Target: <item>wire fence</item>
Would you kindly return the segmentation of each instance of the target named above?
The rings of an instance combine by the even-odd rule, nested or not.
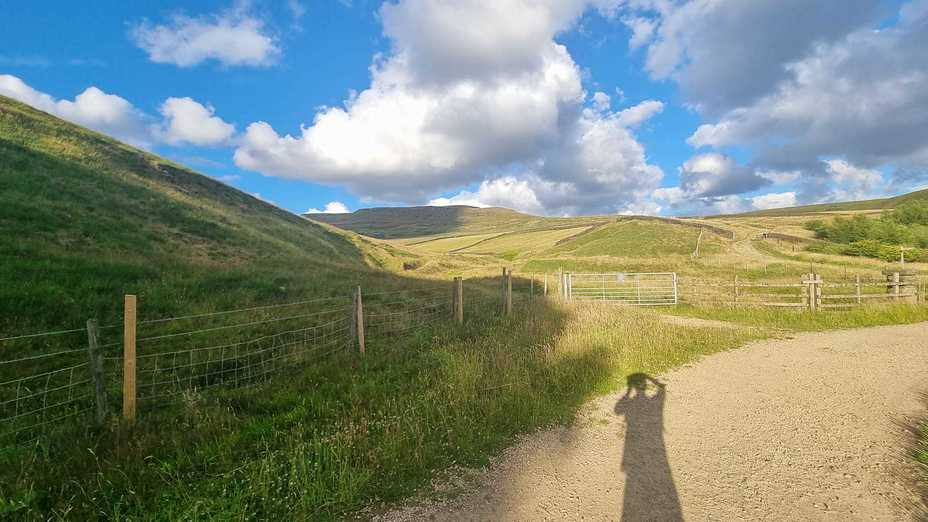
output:
[[[390,349],[403,339],[457,320],[452,282],[407,289],[364,292],[359,299],[346,296],[313,299],[136,321],[133,390],[141,413],[182,401],[187,393],[260,384],[341,353],[355,352],[365,339],[374,350]],[[112,414],[125,398],[124,324],[111,324],[94,328],[73,328],[0,337],[0,448],[31,441],[56,431],[91,426],[100,422],[101,409]],[[870,303],[923,301],[923,282],[910,280],[870,281],[859,279],[826,282],[818,279],[784,282],[679,280],[680,301],[700,305],[734,304],[795,307],[846,308]],[[561,276],[525,274],[515,279],[510,275],[470,280],[459,305],[463,316],[475,321],[507,314],[515,307],[528,310],[532,301],[547,295],[564,299]]]
[[[72,418],[84,415],[93,410],[94,403],[87,351],[87,335],[85,329],[72,329],[5,337],[0,339],[0,435],[0,446],[13,441],[28,441],[34,439],[36,434],[53,429]]]
[[[267,382],[296,369],[356,349],[358,327],[377,348],[392,346],[401,337],[425,331],[451,319],[451,283],[434,283],[411,289],[364,292],[362,319],[358,325],[351,296],[323,298],[136,321],[134,387],[139,413],[184,401],[185,394],[213,389],[241,387]],[[87,327],[0,337],[0,448],[31,441],[61,429],[94,425],[94,411],[102,402],[107,410],[116,410],[124,397],[124,336],[123,323],[99,327],[92,335]],[[474,315],[489,310],[491,292],[482,289],[493,281],[477,281],[467,300]],[[100,367],[94,366],[94,348],[99,355]]]

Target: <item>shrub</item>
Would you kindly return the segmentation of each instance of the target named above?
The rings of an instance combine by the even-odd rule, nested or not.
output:
[[[904,203],[898,206],[893,210],[885,214],[885,219],[897,223],[905,225],[928,225],[928,201],[919,200],[921,201],[912,201]]]
[[[881,259],[887,261],[898,261],[902,247],[913,246],[918,248],[906,251],[906,260],[916,261],[928,258],[928,201],[913,201],[901,205],[878,218],[869,218],[863,215],[857,215],[850,218],[839,216],[828,222],[821,220],[812,220],[802,224],[806,229],[815,232],[816,237],[830,242],[830,244],[819,244],[808,246],[807,250],[820,253],[862,256]]]

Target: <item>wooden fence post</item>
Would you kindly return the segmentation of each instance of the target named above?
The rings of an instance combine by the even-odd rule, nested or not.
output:
[[[803,274],[801,278],[801,284],[806,286],[802,289],[803,307],[811,310],[810,298],[810,293],[808,289],[809,279],[809,274]]]
[[[459,324],[463,324],[464,317],[463,298],[463,278],[459,276],[454,277],[453,295],[452,304],[455,321]]]
[[[816,275],[810,271],[810,273],[804,274],[802,282],[805,286],[803,299],[805,307],[811,312],[816,312],[816,296],[815,279]]]
[[[505,278],[505,315],[510,315],[512,311],[512,274],[511,269],[506,271]]]
[[[806,285],[806,300],[810,312],[816,312],[818,302],[817,295],[816,274],[811,272],[805,275],[807,280],[803,281]]]
[[[820,274],[814,274],[815,290],[815,306],[816,310],[820,310],[822,307],[822,294],[823,280]]]
[[[544,275],[544,280],[543,295],[546,296],[548,295],[548,275],[546,271]]]
[[[90,372],[94,390],[96,413],[95,420],[98,427],[103,425],[105,422],[107,410],[103,360],[103,355],[99,347],[98,325],[96,319],[89,319],[87,322],[88,348],[88,368]]]
[[[901,294],[900,291],[900,272],[893,272],[892,278],[893,294],[893,303],[898,302]]]
[[[739,291],[738,287],[739,281],[738,276],[734,274],[733,279],[733,300],[736,305],[738,303]]]
[[[535,273],[531,273],[530,284],[530,296],[534,301],[534,291]]]
[[[124,329],[123,352],[123,419],[130,424],[135,422],[136,417],[136,339],[137,317],[137,295],[125,295],[124,302]]]
[[[861,288],[860,274],[855,274],[855,288],[857,304],[862,305]]]
[[[353,294],[353,298],[352,313],[349,332],[351,336],[351,344],[357,347],[359,354],[363,355],[365,352],[365,339],[364,324],[363,307],[361,286],[358,285]]]

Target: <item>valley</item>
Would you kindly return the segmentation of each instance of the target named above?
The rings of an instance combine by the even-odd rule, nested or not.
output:
[[[920,322],[928,319],[928,308],[900,303],[823,313],[701,303],[687,290],[696,284],[717,284],[726,296],[733,277],[745,283],[794,284],[811,270],[830,282],[869,281],[871,292],[885,292],[886,261],[807,250],[826,241],[804,226],[809,221],[883,213],[882,207],[686,218],[639,216],[542,217],[499,208],[427,207],[367,209],[348,214],[298,216],[177,164],[0,97],[0,272],[5,282],[0,291],[0,516],[16,518],[285,518],[340,519],[381,510],[423,490],[438,473],[482,467],[520,437],[546,427],[569,424],[589,401],[620,389],[626,375],[659,374],[714,354],[789,332]],[[679,276],[681,303],[660,310],[565,302],[555,278],[559,272],[673,272]],[[462,322],[451,320],[453,277],[463,278]],[[137,418],[125,415],[127,375],[135,376]],[[133,353],[127,352],[127,295],[133,296]],[[506,294],[502,268],[513,269],[510,314],[503,305]],[[921,262],[905,266],[924,273]]]

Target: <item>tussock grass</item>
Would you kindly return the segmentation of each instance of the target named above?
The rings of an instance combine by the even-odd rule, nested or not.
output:
[[[912,436],[911,445],[909,449],[918,469],[918,473],[914,480],[915,486],[921,500],[921,505],[917,506],[913,514],[913,518],[923,520],[928,518],[928,417],[924,416],[910,427]],[[922,402],[923,406],[928,406],[928,396],[922,395]]]

